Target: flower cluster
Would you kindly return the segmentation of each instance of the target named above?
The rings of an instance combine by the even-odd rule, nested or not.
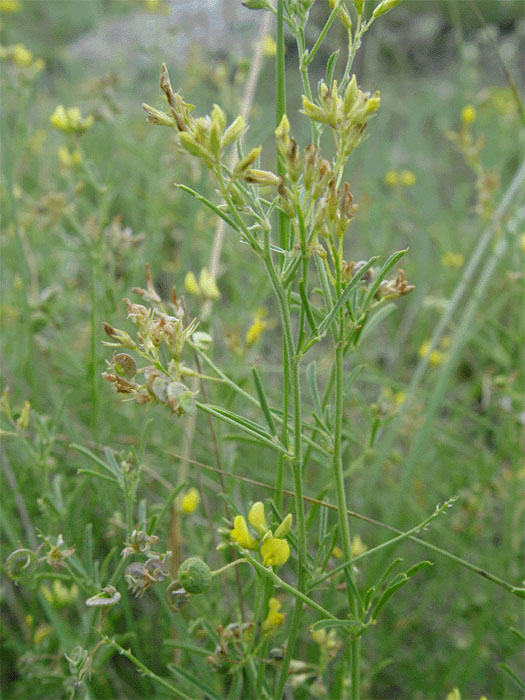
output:
[[[167,405],[173,413],[179,416],[186,414],[193,415],[196,411],[194,395],[182,381],[187,376],[194,376],[196,372],[182,363],[181,358],[185,344],[193,335],[197,327],[197,321],[184,323],[182,306],[173,288],[171,302],[166,307],[155,290],[148,265],[146,271],[147,289],[136,288],[132,290],[150,303],[150,307],[133,303],[128,299],[124,300],[128,310],[128,317],[137,328],[136,341],[126,332],[104,323],[103,327],[110,340],[104,344],[112,347],[132,350],[150,363],[139,369],[134,358],[129,353],[119,352],[108,363],[108,371],[103,374],[104,379],[115,387],[118,393],[125,394],[140,404],[158,402]],[[200,346],[207,346],[212,339],[207,333],[195,334],[194,343]],[[140,383],[136,381],[136,377],[140,372],[145,379]],[[167,365],[163,366],[163,357],[167,353],[169,357]]]
[[[329,124],[340,141],[342,148],[342,157],[346,160],[350,154],[361,142],[368,119],[380,106],[380,95],[377,91],[373,96],[360,90],[354,74],[342,96],[339,94],[337,81],[333,81],[331,88],[322,80],[319,86],[317,102],[313,102],[303,95],[302,99],[303,105],[302,113],[314,121]]]
[[[285,538],[292,526],[292,515],[288,514],[277,528],[274,535],[267,524],[263,502],[255,502],[249,512],[248,519],[258,535],[253,537],[243,515],[237,515],[234,520],[234,528],[229,532],[231,541],[243,549],[252,550],[259,550],[264,566],[273,567],[282,566],[288,559],[290,555],[290,546]]]
[[[416,182],[416,176],[414,172],[405,169],[400,171],[392,170],[387,171],[385,175],[384,181],[387,186],[394,188],[400,185],[404,187],[412,187]]]
[[[28,78],[34,78],[44,69],[45,63],[43,59],[39,58],[35,59],[32,52],[22,43],[18,43],[10,46],[0,46],[0,60],[10,64],[19,69],[23,69],[23,74]]]
[[[205,300],[216,300],[220,298],[220,293],[214,278],[210,274],[206,268],[203,268],[200,273],[198,282],[193,272],[188,272],[185,277],[184,283],[186,291],[196,297]]]
[[[69,134],[81,135],[92,126],[94,119],[92,115],[83,118],[78,107],[74,107],[65,109],[63,105],[58,105],[55,109],[49,120],[53,127],[60,131]]]

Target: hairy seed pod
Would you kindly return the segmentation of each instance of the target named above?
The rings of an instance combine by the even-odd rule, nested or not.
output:
[[[177,575],[179,583],[190,593],[202,593],[208,590],[212,581],[212,574],[208,565],[203,561],[196,557],[191,557],[183,562],[179,567]]]

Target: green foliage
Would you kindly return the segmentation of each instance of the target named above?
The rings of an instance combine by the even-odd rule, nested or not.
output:
[[[506,34],[478,28],[465,7],[429,2],[414,16],[415,3],[333,1],[330,8],[304,0],[245,4],[277,12],[276,42],[265,42],[253,107],[243,104],[250,62],[229,55],[219,60],[195,48],[190,61],[163,70],[159,95],[157,56],[122,67],[117,59],[103,70],[74,58],[67,45],[80,34],[139,11],[164,12],[162,1],[34,3],[1,2],[2,271],[2,392],[0,407],[2,526],[1,697],[98,698],[278,698],[338,697],[519,698],[522,691],[523,508],[520,425],[523,421],[523,224],[522,107],[512,85],[518,66],[512,7],[479,4],[488,21],[507,21]],[[437,12],[451,47],[449,62],[422,73],[415,53]],[[217,258],[218,222],[227,238]],[[255,21],[268,13],[245,11]]]

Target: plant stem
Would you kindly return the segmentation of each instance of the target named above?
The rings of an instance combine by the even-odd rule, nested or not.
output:
[[[343,369],[344,345],[343,341],[344,327],[344,319],[341,315],[339,327],[339,340],[336,344],[335,355],[335,411],[333,473],[336,490],[337,503],[339,520],[339,531],[342,542],[345,561],[352,561],[352,552],[351,539],[347,509],[342,458],[343,389],[344,374]],[[360,639],[351,639],[351,652],[352,699],[358,700],[360,695]],[[358,617],[358,602],[349,585],[348,587],[349,603],[354,617]],[[346,571],[348,578],[352,580],[351,566]]]

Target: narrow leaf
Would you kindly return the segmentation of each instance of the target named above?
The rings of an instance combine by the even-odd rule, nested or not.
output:
[[[363,281],[362,279],[365,274],[373,265],[377,261],[377,256],[370,259],[354,276],[347,284],[342,293],[329,313],[318,327],[318,333],[322,335],[336,317],[340,310],[345,305],[354,289]]]
[[[258,396],[261,409],[263,412],[272,436],[276,437],[277,433],[274,421],[269,407],[259,371],[254,364],[252,367],[252,372],[256,389]]]
[[[333,628],[341,628],[346,629],[349,633],[356,629],[363,627],[363,623],[357,619],[338,620],[329,618],[327,619],[323,619],[318,621],[311,626],[311,631],[316,631],[324,629]]]
[[[393,254],[389,257],[380,270],[370,289],[364,304],[364,310],[366,310],[372,301],[381,283],[395,264],[407,253],[408,249],[404,249]],[[362,268],[359,273],[362,273],[366,268]]]

